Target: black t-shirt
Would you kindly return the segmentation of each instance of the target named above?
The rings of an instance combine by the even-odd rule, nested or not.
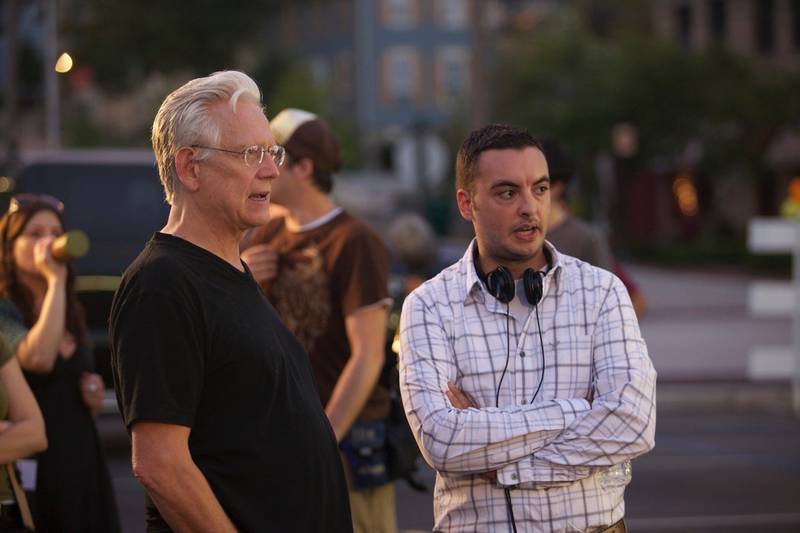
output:
[[[142,419],[191,427],[188,449],[226,513],[240,531],[351,531],[349,504],[340,457],[334,436],[317,395],[308,357],[295,337],[284,326],[248,271],[241,272],[215,255],[180,238],[158,232],[126,272],[113,302],[110,320],[112,363],[118,402],[127,428]],[[148,498],[148,513],[154,526],[161,518]]]

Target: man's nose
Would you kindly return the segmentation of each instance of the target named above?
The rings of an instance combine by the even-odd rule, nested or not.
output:
[[[274,179],[278,177],[281,171],[273,159],[273,158],[267,155],[262,162],[259,168],[258,173],[258,177],[265,179]]]
[[[538,201],[533,193],[529,191],[524,191],[519,196],[520,200],[518,206],[518,212],[520,216],[529,217],[535,214],[538,208]]]

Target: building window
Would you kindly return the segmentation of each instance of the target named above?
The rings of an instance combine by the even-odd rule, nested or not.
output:
[[[324,86],[330,83],[331,75],[331,70],[329,62],[323,56],[313,56],[309,62],[309,68],[312,80],[315,85],[320,85]]]
[[[381,0],[381,13],[384,26],[391,29],[409,29],[417,26],[419,18],[419,7],[418,0]]]
[[[459,30],[466,29],[469,24],[469,4],[467,0],[435,0],[435,17],[440,26],[452,30]]]
[[[334,59],[333,68],[333,84],[332,89],[336,97],[341,101],[346,101],[352,98],[354,90],[354,72],[353,57],[350,51],[345,50],[338,53]]]
[[[678,5],[675,12],[676,22],[677,38],[681,46],[689,49],[691,42],[692,18],[692,11],[691,6],[683,2],[682,4]]]
[[[451,46],[439,50],[436,55],[436,70],[437,100],[440,105],[447,106],[452,104],[464,96],[469,84],[469,53],[467,48],[460,46]]]
[[[725,40],[726,24],[726,5],[725,0],[710,0],[708,4],[709,18],[709,32],[712,40],[716,42],[722,42]]]
[[[756,42],[758,51],[763,54],[770,54],[774,49],[774,0],[754,0],[755,6],[755,24]]]
[[[412,47],[403,46],[388,49],[384,55],[382,63],[382,78],[383,100],[388,103],[408,102],[415,99],[419,93],[420,73],[420,60],[418,52]]]

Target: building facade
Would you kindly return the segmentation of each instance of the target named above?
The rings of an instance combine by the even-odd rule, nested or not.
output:
[[[800,65],[800,0],[655,0],[652,4],[653,25],[656,33],[663,37],[675,40],[688,49],[698,50],[717,44],[740,54],[761,59],[776,66],[792,68]]]
[[[485,41],[502,18],[502,2],[491,0],[313,0],[304,2],[285,0],[278,20],[280,44],[286,54],[306,62],[316,83],[329,88],[332,112],[353,122],[364,146],[369,152],[408,133],[435,130],[443,126],[457,113],[465,114],[467,123],[481,120],[486,83],[483,70],[489,48]]]

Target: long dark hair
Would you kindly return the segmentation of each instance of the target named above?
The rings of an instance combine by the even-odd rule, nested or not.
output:
[[[52,206],[44,202],[36,202],[6,214],[0,220],[0,297],[10,300],[21,311],[26,327],[31,328],[39,317],[35,312],[32,292],[20,282],[13,253],[14,244],[34,215],[42,211],[49,211],[56,215],[63,229],[64,226],[62,214]],[[72,265],[68,263],[67,268],[66,295],[66,329],[74,338],[78,346],[87,346],[90,342],[83,309],[77,298],[74,288],[75,277]]]

